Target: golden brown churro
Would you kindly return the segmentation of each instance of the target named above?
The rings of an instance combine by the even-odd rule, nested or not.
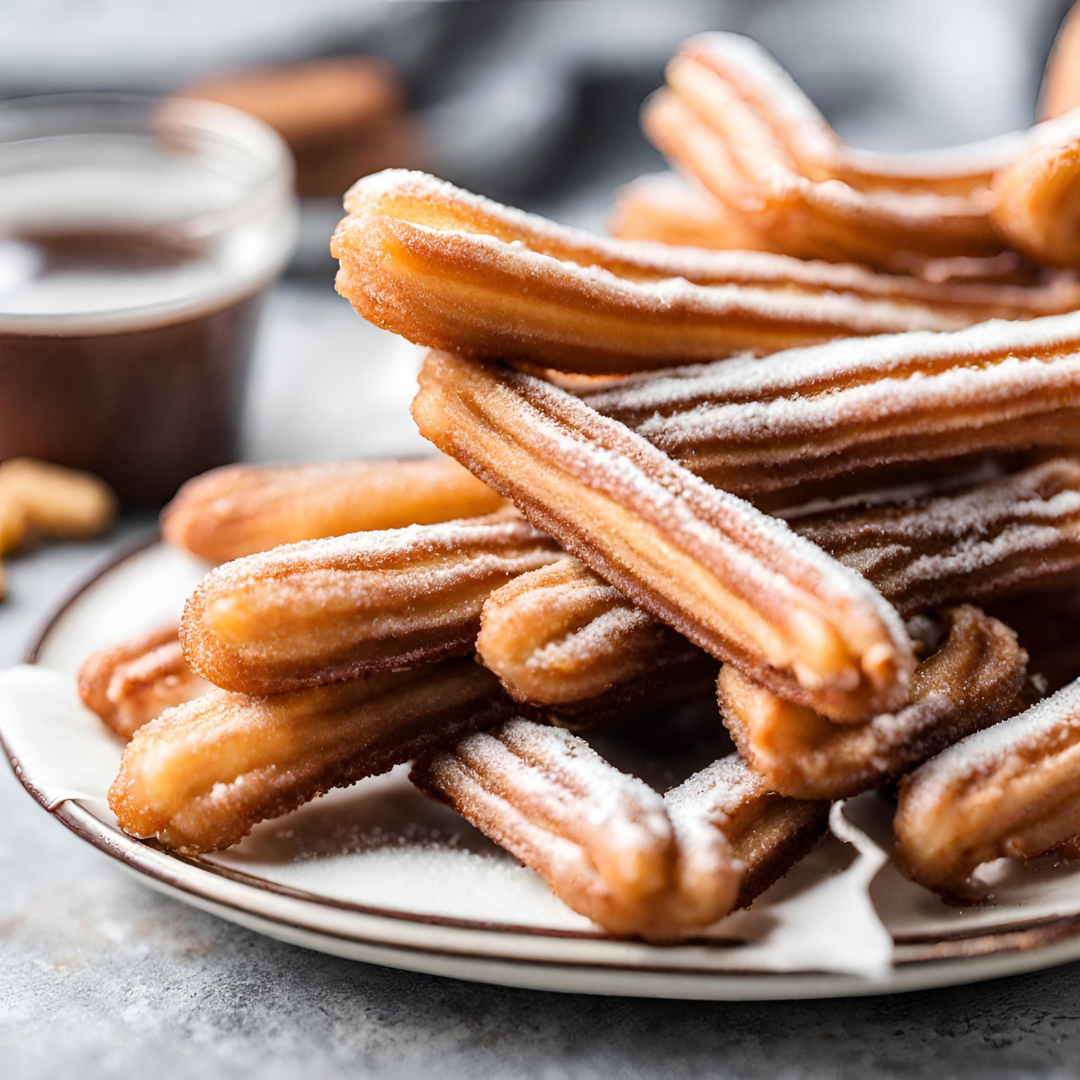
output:
[[[443,744],[468,731],[494,724],[510,715],[513,709],[493,676],[469,659],[453,660],[260,699],[217,690],[171,710],[138,730],[122,756],[120,771],[109,792],[109,802],[123,831],[140,838],[154,837],[169,848],[189,854],[219,849],[238,842],[260,821],[284,814],[334,787],[346,786]]]
[[[392,529],[486,515],[499,510],[503,500],[450,458],[435,458],[411,461],[370,460],[295,466],[230,466],[211,471],[186,483],[162,513],[162,532],[166,541],[204,558],[220,563],[285,544],[371,530]]]
[[[996,599],[1015,593],[1060,587],[1080,577],[1080,463],[1056,458],[1007,477],[946,495],[917,498],[904,504],[823,512],[794,520],[791,527],[868,580],[905,615],[966,599]],[[576,560],[568,558],[519,577],[491,594],[485,604],[477,648],[484,665],[496,673],[513,699],[545,710],[545,718],[573,726],[602,722],[608,697],[614,697],[619,717],[626,718],[628,690],[640,686],[638,713],[657,712],[658,698],[670,705],[697,699],[710,669],[700,652],[684,638],[655,621]]]
[[[718,692],[722,717],[740,753],[771,790],[799,799],[838,799],[876,788],[974,731],[993,724],[1015,711],[1026,672],[1027,657],[1010,628],[968,605],[944,611],[945,639],[937,650],[915,670],[910,702],[894,713],[882,714],[862,725],[837,725],[807,709],[781,700],[728,665],[721,670]]]
[[[664,803],[672,820],[678,824],[690,819],[708,822],[725,836],[732,855],[742,868],[739,892],[734,908],[746,907],[810,851],[827,829],[830,804],[826,801],[791,799],[770,791],[764,781],[733,753],[696,773],[664,796]]]
[[[1006,855],[1028,859],[1072,845],[1080,835],[1080,682],[1075,682],[1014,718],[963,740],[930,761],[903,782],[895,821],[897,862],[910,878],[945,896],[966,902],[986,898],[987,888],[972,875],[981,864]]]
[[[696,818],[674,824],[665,811],[663,799],[643,782],[618,771],[593,752],[584,741],[564,731],[515,718],[490,731],[464,737],[449,747],[419,760],[410,777],[425,792],[457,809],[467,820],[546,879],[560,899],[613,934],[659,940],[677,939],[711,923],[732,908],[740,878],[722,833]]]
[[[838,179],[861,191],[880,189],[918,194],[963,195],[985,188],[994,172],[1015,158],[1032,137],[1030,133],[1019,132],[964,146],[923,152],[887,153],[854,149],[845,145],[816,107],[787,72],[761,45],[746,36],[718,31],[689,38],[675,58],[692,57],[721,80],[744,108],[751,108],[802,174],[817,180]]]
[[[995,317],[1018,318],[1072,309],[1080,294],[1072,278],[1033,288],[989,283],[932,283],[904,274],[883,274],[858,267],[816,263],[760,252],[712,252],[601,238],[510,209],[418,173],[391,171],[358,181],[346,197],[347,216],[339,225],[331,249],[340,262],[336,287],[367,320],[419,343],[464,354],[588,374],[630,372],[728,356],[741,351],[760,353],[837,338],[916,329],[953,329]]]
[[[757,44],[733,34],[705,34],[688,40],[666,69],[668,88],[653,96],[643,112],[643,126],[654,143],[674,162],[699,180],[733,216],[761,235],[769,249],[809,258],[858,262],[889,269],[909,269],[921,259],[994,256],[1008,244],[996,233],[989,216],[995,200],[988,187],[991,176],[1037,144],[1076,134],[1077,122],[1063,121],[978,144],[925,154],[889,155],[853,151],[843,145],[821,115],[786,74]]]
[[[1014,593],[1047,589],[1074,583],[1080,575],[1080,462],[1070,459],[1052,459],[1009,476],[945,495],[914,499],[904,505],[854,509],[844,512],[828,511],[794,520],[792,528],[871,581],[905,616],[958,600],[992,600]]]
[[[96,651],[82,666],[78,676],[79,694],[85,704],[93,711],[118,735],[128,739],[142,726],[168,709],[198,697],[212,689],[210,684],[192,672],[184,658],[176,625],[163,627],[117,646]]]
[[[904,701],[914,660],[912,645],[897,614],[871,587],[775,520],[731,495],[709,487],[621,425],[605,419],[565,391],[524,373],[434,352],[426,359],[412,413],[422,433],[508,497],[535,523],[632,601],[718,658],[732,662],[781,694],[843,720],[857,720]]]
[[[618,189],[614,211],[608,225],[611,234],[623,240],[652,240],[669,245],[728,250],[767,251],[784,254],[783,243],[753,228],[748,219],[729,209],[697,184],[674,173],[646,174]],[[1045,285],[1052,278],[1015,251],[1003,251],[993,256],[932,258],[899,252],[892,261],[891,270],[914,275],[938,287],[961,283],[999,283],[1026,287],[1032,298],[1049,295]]]
[[[29,458],[11,458],[0,463],[0,555],[14,548],[26,539],[36,535],[63,538],[81,538],[95,536],[109,528],[115,516],[117,505],[116,497],[109,485],[93,474]]]
[[[1024,322],[993,322],[948,334],[904,334],[789,351],[762,364],[752,360],[736,360],[626,379],[619,385],[582,393],[591,407],[627,425],[707,481],[739,495],[755,496],[849,473],[985,453],[1078,446],[1080,394],[1080,316],[1080,312]]]
[[[643,176],[617,189],[615,209],[607,228],[612,235],[624,240],[651,240],[670,245],[732,250],[751,250],[770,251],[767,237],[754,229],[695,182],[690,182],[675,173],[662,173]]]
[[[558,546],[511,511],[490,517],[306,541],[236,560],[212,570],[188,601],[180,629],[185,654],[193,669],[216,685],[241,693],[269,694],[356,677],[364,673],[473,652],[482,605],[489,593],[515,576],[560,557]]]
[[[1007,243],[1041,264],[1074,268],[1080,265],[1080,136],[1060,144],[1039,146],[1029,151],[995,176],[992,188],[996,201],[991,214],[993,225]]]
[[[508,693],[521,704],[545,707],[546,717],[572,727],[594,726],[607,720],[613,711],[620,720],[699,698],[708,683],[715,680],[718,665],[708,654],[628,602],[619,591],[604,582],[574,558],[567,558],[518,577],[490,595],[484,605],[481,630],[476,643],[481,662],[498,675]]]

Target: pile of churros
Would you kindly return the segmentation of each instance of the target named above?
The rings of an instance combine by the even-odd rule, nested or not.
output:
[[[442,458],[292,467],[229,467],[188,482],[162,516],[165,540],[217,564],[190,598],[178,624],[92,656],[80,676],[82,698],[127,744],[109,801],[123,830],[188,855],[219,849],[331,789],[412,761],[411,780],[541,875],[561,900],[611,934],[662,942],[688,939],[767,890],[826,833],[832,802],[875,790],[897,801],[895,860],[907,876],[949,899],[980,898],[979,866],[1000,857],[1080,852],[1080,681],[1080,651],[1067,645],[1080,623],[1080,120],[1055,71],[1074,62],[1062,45],[1051,69],[1057,117],[994,143],[931,154],[887,156],[848,149],[782,70],[751,41],[720,33],[687,42],[644,112],[644,128],[683,176],[635,183],[620,193],[614,238],[592,236],[491,202],[424,175],[390,170],[357,182],[332,242],[339,291],[364,318],[428,348],[411,416]],[[702,702],[731,735],[731,751],[665,794],[614,767],[589,744],[590,732],[631,742]]]

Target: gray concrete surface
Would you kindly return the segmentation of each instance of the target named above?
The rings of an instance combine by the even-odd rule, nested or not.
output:
[[[350,963],[276,943],[152,893],[47,817],[0,765],[0,1076],[6,1080],[144,1075],[149,1080],[305,1077],[575,1078],[702,1077],[822,1078],[851,1077],[1064,1077],[1080,1075],[1080,966],[976,986],[878,999],[769,1004],[703,1004],[565,996],[481,986]],[[371,435],[341,403],[343,394],[396,410],[410,380],[387,377],[379,390],[355,359],[378,342],[325,288],[289,288],[275,296],[256,374],[257,417],[249,424],[249,449],[262,458],[278,454],[319,457],[333,444],[344,452],[369,446]],[[16,661],[45,612],[110,549],[152,526],[146,517],[129,519],[105,542],[44,548],[5,563],[10,599],[0,606],[0,668]],[[343,393],[319,405],[312,382],[331,378]],[[392,436],[407,445],[407,430]]]

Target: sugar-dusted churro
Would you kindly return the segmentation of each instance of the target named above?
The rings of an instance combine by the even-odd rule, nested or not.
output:
[[[180,629],[185,655],[195,671],[218,686],[245,694],[269,694],[351,678],[363,673],[473,652],[482,606],[490,592],[517,575],[561,557],[557,544],[510,511],[483,518],[350,535],[287,545],[227,563],[210,572],[187,603]]]
[[[607,718],[611,695],[623,720],[633,704],[635,712],[655,710],[660,702],[668,707],[695,698],[717,671],[717,662],[685,638],[655,620],[572,557],[519,576],[490,595],[486,601],[476,647],[482,662],[499,676],[507,692],[517,701],[532,706],[555,707],[553,714],[572,726],[590,726]]]
[[[142,726],[168,709],[194,699],[212,689],[210,684],[192,672],[184,658],[176,625],[163,627],[116,646],[97,651],[88,658],[79,671],[78,688],[83,702],[115,732],[128,739]]]
[[[756,41],[735,33],[715,32],[694,36],[685,43],[676,58],[692,57],[720,79],[745,107],[751,107],[802,174],[817,180],[838,179],[861,191],[881,189],[916,194],[963,195],[986,188],[992,176],[1039,136],[1037,132],[1017,132],[970,144],[931,151],[892,153],[854,149],[846,145],[786,70]]]
[[[467,820],[546,879],[558,898],[614,935],[661,940],[679,939],[713,922],[732,908],[740,878],[722,832],[695,818],[673,822],[666,813],[662,797],[643,782],[618,771],[597,755],[584,741],[564,731],[515,718],[491,730],[464,737],[446,749],[419,759],[410,777],[422,790],[457,809]]]
[[[823,512],[794,520],[791,527],[868,580],[905,615],[968,599],[995,600],[1016,593],[1048,590],[1075,582],[1080,576],[1080,462],[1054,458],[1010,476],[946,495],[921,497],[896,505]],[[657,694],[667,694],[668,705],[696,699],[709,670],[701,652],[680,636],[657,622],[573,558],[569,558],[516,578],[486,600],[477,648],[483,663],[498,675],[512,698],[571,725],[603,722],[609,695],[624,719],[629,689],[639,687],[638,712],[656,710]]]
[[[428,524],[494,513],[503,501],[450,458],[415,460],[375,460],[293,466],[234,465],[214,470],[187,482],[161,514],[164,539],[210,561],[221,562],[303,540],[323,538],[361,531],[401,528],[414,524]]]
[[[431,353],[423,368],[412,413],[422,433],[515,503],[535,523],[636,604],[718,658],[730,661],[779,693],[841,720],[856,720],[898,705],[905,699],[915,654],[897,613],[868,584],[772,519],[730,494],[709,487],[625,427],[603,417],[569,393],[528,374],[441,353]]]
[[[688,40],[667,67],[667,89],[654,96],[643,111],[643,124],[649,137],[673,162],[696,177],[732,214],[761,235],[769,248],[805,257],[860,262],[889,269],[908,268],[912,258],[992,257],[1008,244],[994,229],[989,216],[995,200],[989,189],[990,178],[1033,146],[1077,130],[1078,123],[1062,121],[982,143],[927,154],[887,155],[853,151],[846,147],[783,70],[756,43],[732,34],[707,34]]]
[[[689,820],[706,821],[724,835],[733,857],[741,866],[740,889],[734,908],[746,907],[810,851],[827,829],[830,808],[827,801],[794,799],[776,794],[735,753],[699,771],[664,795],[665,806],[676,825]]]
[[[755,496],[853,472],[866,472],[888,466],[1042,447],[1072,448],[1080,444],[1080,312],[1025,322],[992,322],[947,334],[904,334],[789,351],[762,364],[746,359],[680,369],[660,375],[631,377],[618,384],[582,393],[591,406],[630,427],[709,482],[737,494]]]
[[[1080,682],[1075,682],[1002,724],[964,739],[925,764],[902,783],[895,822],[897,863],[910,878],[945,896],[964,901],[984,900],[988,890],[973,874],[981,864],[1006,855],[1028,859],[1065,847],[1075,856],[1075,842],[1080,836]]]
[[[960,739],[1015,712],[1025,677],[1027,657],[1009,628],[970,605],[944,611],[945,638],[936,651],[919,665],[913,678],[910,703],[893,713],[885,713],[861,725],[836,725],[811,710],[786,702],[729,666],[722,668],[717,691],[723,719],[740,753],[771,790],[799,799],[837,799],[879,787]]]
[[[1080,266],[1080,135],[1062,143],[1038,146],[1027,152],[995,176],[993,183],[995,202],[991,214],[993,225],[1008,244],[1041,264],[1074,268]]]
[[[1075,581],[1080,572],[1080,463],[1055,458],[1002,479],[946,495],[921,497],[899,505],[824,512],[793,520],[792,528],[871,581],[904,615],[965,599],[996,599],[1013,593],[1048,589]],[[513,580],[488,598],[477,646],[485,665],[497,673],[514,699],[537,706],[580,705],[585,716],[592,695],[629,684],[668,686],[680,664],[704,672],[692,659],[698,653],[684,638],[660,625],[576,560],[566,559]]]
[[[783,243],[753,228],[748,219],[731,210],[696,183],[673,173],[647,174],[617,189],[615,207],[607,228],[614,236],[626,240],[651,240],[670,245],[729,250],[785,252]],[[1045,284],[1052,278],[1015,251],[1003,251],[992,256],[976,257],[959,256],[935,258],[900,252],[891,260],[891,270],[912,274],[937,287],[960,283],[997,283],[1024,286],[1039,308],[1050,293]]]
[[[911,500],[904,505],[861,508],[838,513],[829,511],[793,520],[792,528],[868,579],[905,615],[960,600],[993,600],[1012,593],[1043,590],[1076,582],[1080,576],[1080,461],[1063,458],[1051,459],[1008,476],[953,493]]]
[[[989,199],[985,190],[953,194],[864,191],[831,176],[821,180],[804,174],[762,117],[714,67],[712,51],[695,38],[668,64],[668,89],[655,96],[643,112],[643,125],[649,137],[668,158],[695,176],[722,203],[753,222],[763,234],[778,239],[786,252],[802,257],[861,262],[888,268],[897,251],[930,256],[988,256],[1004,246],[988,222]]]
[[[670,245],[709,248],[720,250],[770,250],[767,237],[750,226],[744,219],[727,208],[696,182],[690,182],[675,173],[657,173],[643,176],[617,189],[615,208],[607,227],[612,235],[624,240],[650,240]]]
[[[859,267],[814,263],[762,252],[711,252],[600,238],[495,204],[419,173],[390,171],[360,180],[345,197],[348,215],[339,225],[331,248],[340,263],[336,287],[367,320],[416,342],[478,358],[500,359],[585,374],[628,372],[728,356],[741,351],[760,353],[837,338],[918,329],[952,329],[994,317],[1017,318],[1075,308],[1080,291],[1071,277],[1045,287],[957,283],[934,284],[906,274],[882,274]]]
[[[240,841],[256,823],[288,812],[332,788],[346,786],[448,742],[463,733],[497,723],[513,711],[494,676],[469,659],[454,659],[317,688],[258,698],[217,690],[170,710],[138,730],[122,756],[119,775],[109,791],[109,801],[122,829],[135,837],[154,837],[167,847],[190,854],[223,848]]]

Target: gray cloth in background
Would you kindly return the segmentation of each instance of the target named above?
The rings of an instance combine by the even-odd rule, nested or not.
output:
[[[5,0],[0,7],[0,96],[96,88],[165,91],[222,69],[340,53],[379,53],[392,59],[406,74],[413,104],[423,119],[426,156],[435,172],[468,187],[594,228],[601,227],[615,185],[663,165],[637,129],[637,111],[643,97],[661,82],[664,62],[683,38],[706,29],[728,29],[750,34],[775,53],[843,134],[855,145],[884,149],[928,148],[986,136],[1029,124],[1043,63],[1068,0],[500,0],[360,3],[355,0],[187,0],[175,5],[138,0]]]

